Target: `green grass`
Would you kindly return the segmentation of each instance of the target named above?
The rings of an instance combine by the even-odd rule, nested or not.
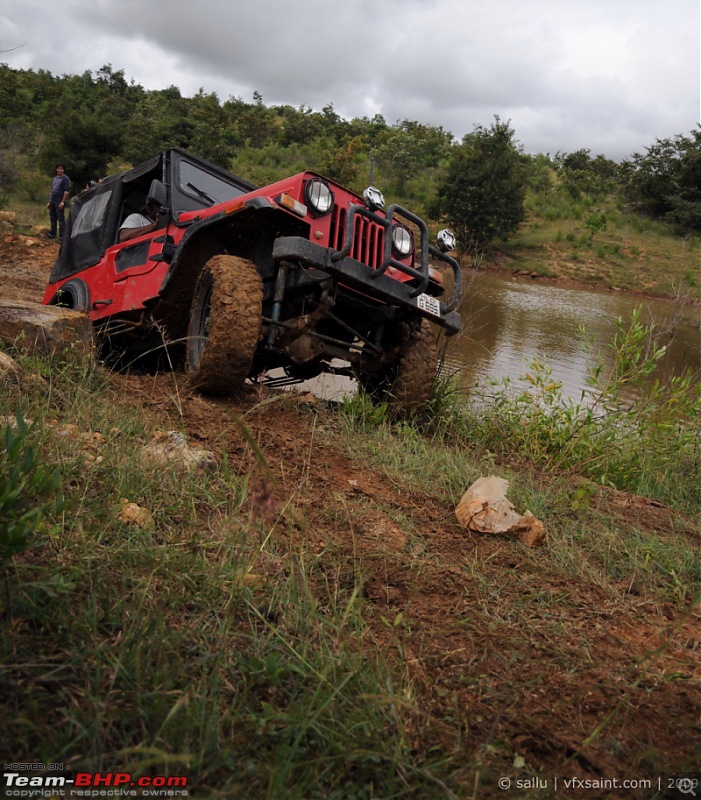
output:
[[[481,475],[498,474],[511,482],[509,496],[517,508],[528,509],[538,518],[548,520],[552,533],[548,546],[550,565],[556,565],[572,582],[591,581],[606,587],[621,580],[657,595],[659,601],[672,601],[682,605],[693,601],[701,588],[701,562],[691,541],[682,533],[689,524],[685,521],[698,515],[698,475],[675,476],[687,481],[689,491],[678,496],[679,512],[669,518],[678,522],[680,533],[669,530],[669,538],[659,538],[624,517],[611,498],[617,498],[616,490],[603,488],[582,480],[575,467],[539,470],[534,465],[534,451],[530,448],[519,456],[517,442],[500,449],[493,453],[478,446],[482,433],[463,421],[440,431],[421,431],[408,425],[401,431],[387,421],[368,429],[365,424],[356,425],[353,415],[353,401],[345,403],[342,415],[348,448],[361,457],[401,492],[408,493],[418,484],[428,495],[449,506]]]
[[[621,208],[611,199],[603,201],[595,207],[555,195],[546,201],[530,198],[527,204],[528,216],[523,226],[502,248],[493,263],[514,270],[522,270],[656,296],[689,298],[698,301],[701,297],[701,242],[700,236],[679,235],[672,226],[646,218]],[[606,225],[602,230],[593,230],[586,222],[596,219],[599,213],[605,213]]]
[[[31,754],[32,761],[65,762],[75,770],[186,773],[197,787],[196,796],[307,797],[370,797],[379,785],[384,797],[402,797],[408,779],[415,797],[434,797],[440,783],[431,770],[435,755],[415,759],[403,727],[413,705],[407,685],[383,660],[381,648],[360,649],[356,643],[372,637],[365,625],[357,586],[342,592],[317,577],[318,561],[300,540],[279,541],[244,509],[248,480],[223,468],[209,475],[182,476],[150,466],[138,456],[156,420],[129,405],[100,370],[21,358],[26,369],[40,369],[56,391],[55,396],[25,394],[19,403],[24,416],[41,421],[33,431],[46,463],[58,467],[68,506],[50,534],[38,532],[25,552],[11,560],[3,573],[0,696],[4,721],[0,750],[7,754]],[[123,497],[148,509],[152,515],[144,528],[121,523],[118,514]],[[10,393],[2,395],[0,414],[14,414],[18,398]],[[55,416],[74,421],[70,436],[48,420]],[[105,437],[94,450],[95,431]]]
[[[545,697],[553,705],[583,684],[608,693],[600,718],[569,721],[575,747],[616,751],[632,776],[642,754],[630,743],[628,717],[646,704],[650,687],[663,691],[655,665],[664,654],[593,657],[609,634],[598,617],[650,632],[650,617],[672,607],[682,622],[698,600],[701,567],[689,518],[698,512],[698,476],[676,446],[674,459],[639,464],[638,479],[651,479],[662,463],[671,486],[683,474],[689,491],[669,494],[663,531],[644,516],[626,511],[628,455],[646,440],[625,439],[619,453],[609,446],[607,485],[584,479],[593,449],[549,449],[546,415],[506,397],[493,415],[474,415],[450,382],[437,385],[428,417],[399,423],[361,394],[335,407],[298,405],[290,395],[263,401],[245,417],[264,416],[270,403],[287,403],[310,434],[309,449],[275,471],[253,434],[247,438],[253,469],[239,472],[223,449],[214,472],[186,475],[151,465],[139,455],[155,429],[179,425],[182,400],[174,377],[169,412],[137,407],[124,384],[89,361],[70,363],[16,353],[22,369],[41,374],[47,384],[28,383],[0,394],[0,415],[33,418],[32,442],[49,470],[59,469],[65,509],[44,508],[50,522],[0,572],[0,716],[0,750],[14,759],[67,763],[73,770],[188,775],[193,798],[437,798],[502,796],[495,782],[523,762],[521,775],[544,774],[528,741],[545,742],[554,731],[530,707],[530,698]],[[484,473],[509,478],[513,503],[547,522],[548,540],[541,549],[455,531],[454,505],[467,486]],[[356,493],[340,485],[320,496],[309,473],[315,447],[341,455],[373,482]],[[282,489],[285,473],[299,467],[301,478],[290,479],[273,522],[256,517],[252,477],[257,465]],[[647,771],[660,775],[682,763],[645,743]],[[119,520],[123,498],[149,510],[150,516],[141,528]],[[669,692],[684,692],[688,675],[684,664],[663,680]],[[619,341],[619,362],[639,364],[629,338]],[[533,385],[534,396],[557,398],[542,372]],[[678,624],[663,638],[666,647],[684,648]],[[403,534],[390,540],[387,527],[367,544],[377,519]],[[568,770],[566,755],[551,756],[546,769]],[[674,723],[687,732],[683,713]]]

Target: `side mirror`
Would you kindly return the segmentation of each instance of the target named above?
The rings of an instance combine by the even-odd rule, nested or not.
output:
[[[154,178],[151,183],[147,200],[156,204],[159,208],[163,208],[166,204],[167,200],[167,193],[166,188],[162,182]]]

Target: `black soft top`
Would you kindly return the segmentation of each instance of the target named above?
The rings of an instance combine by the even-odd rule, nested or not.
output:
[[[140,166],[102,180],[73,199],[58,257],[51,272],[50,282],[54,283],[97,264],[103,256],[107,248],[117,243],[119,227],[126,216],[143,210],[153,179],[163,182],[166,189],[168,207],[175,216],[181,212],[207,207],[211,205],[194,191],[190,190],[187,175],[194,172],[197,176],[206,177],[229,188],[232,197],[255,190],[255,185],[236,176],[226,170],[180,148],[172,148],[158,154]]]

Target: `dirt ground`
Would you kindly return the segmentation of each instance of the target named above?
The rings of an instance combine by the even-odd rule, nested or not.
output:
[[[59,245],[53,241],[37,237],[0,232],[0,280],[2,281],[3,295],[6,300],[14,299],[40,302],[44,291],[51,268],[58,253]]]
[[[517,756],[543,775],[586,779],[652,779],[654,791],[562,790],[560,796],[613,797],[682,796],[666,792],[668,778],[680,771],[701,771],[701,656],[698,607],[689,617],[621,580],[620,587],[592,580],[574,585],[548,561],[547,547],[529,551],[509,539],[468,533],[455,521],[454,506],[436,497],[401,492],[386,479],[317,440],[309,415],[290,403],[271,403],[245,417],[279,484],[277,492],[262,478],[254,496],[261,514],[276,515],[281,498],[294,497],[296,516],[305,521],[296,532],[320,558],[330,580],[353,583],[357,568],[363,573],[366,616],[377,640],[398,657],[399,646],[424,713],[412,723],[418,750],[437,740],[464,756],[466,771],[478,752],[485,765]],[[179,398],[189,439],[216,452],[226,445],[231,465],[247,471],[255,459],[229,414],[251,412],[261,393],[235,400],[208,400],[188,390],[183,380]],[[58,246],[45,240],[0,233],[0,274],[5,296],[39,301]],[[596,500],[627,529],[663,537],[674,528],[701,545],[701,533],[695,524],[646,499],[609,492]],[[163,430],[176,414],[173,401],[173,377],[115,376],[151,412],[163,416]],[[458,736],[452,723],[458,713],[468,721]],[[393,620],[404,611],[404,623],[395,630],[380,619]],[[503,796],[542,796],[524,791]],[[409,533],[397,520],[410,519]],[[280,541],[290,533],[279,530]]]

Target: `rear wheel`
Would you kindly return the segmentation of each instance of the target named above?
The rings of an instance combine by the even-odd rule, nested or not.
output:
[[[413,329],[405,323],[400,324],[395,332],[395,337],[400,349],[400,354],[395,360],[373,373],[361,371],[357,378],[363,389],[377,401],[386,402],[392,410],[399,414],[410,414],[422,411],[428,403],[432,394],[437,371],[438,357],[435,334],[429,322],[423,318],[418,329]]]
[[[234,256],[218,255],[209,260],[203,269],[195,288],[189,321],[186,354],[186,367],[194,386],[205,393],[218,394],[230,394],[240,389],[249,373],[260,335],[262,311],[262,282],[254,263],[250,260]]]

